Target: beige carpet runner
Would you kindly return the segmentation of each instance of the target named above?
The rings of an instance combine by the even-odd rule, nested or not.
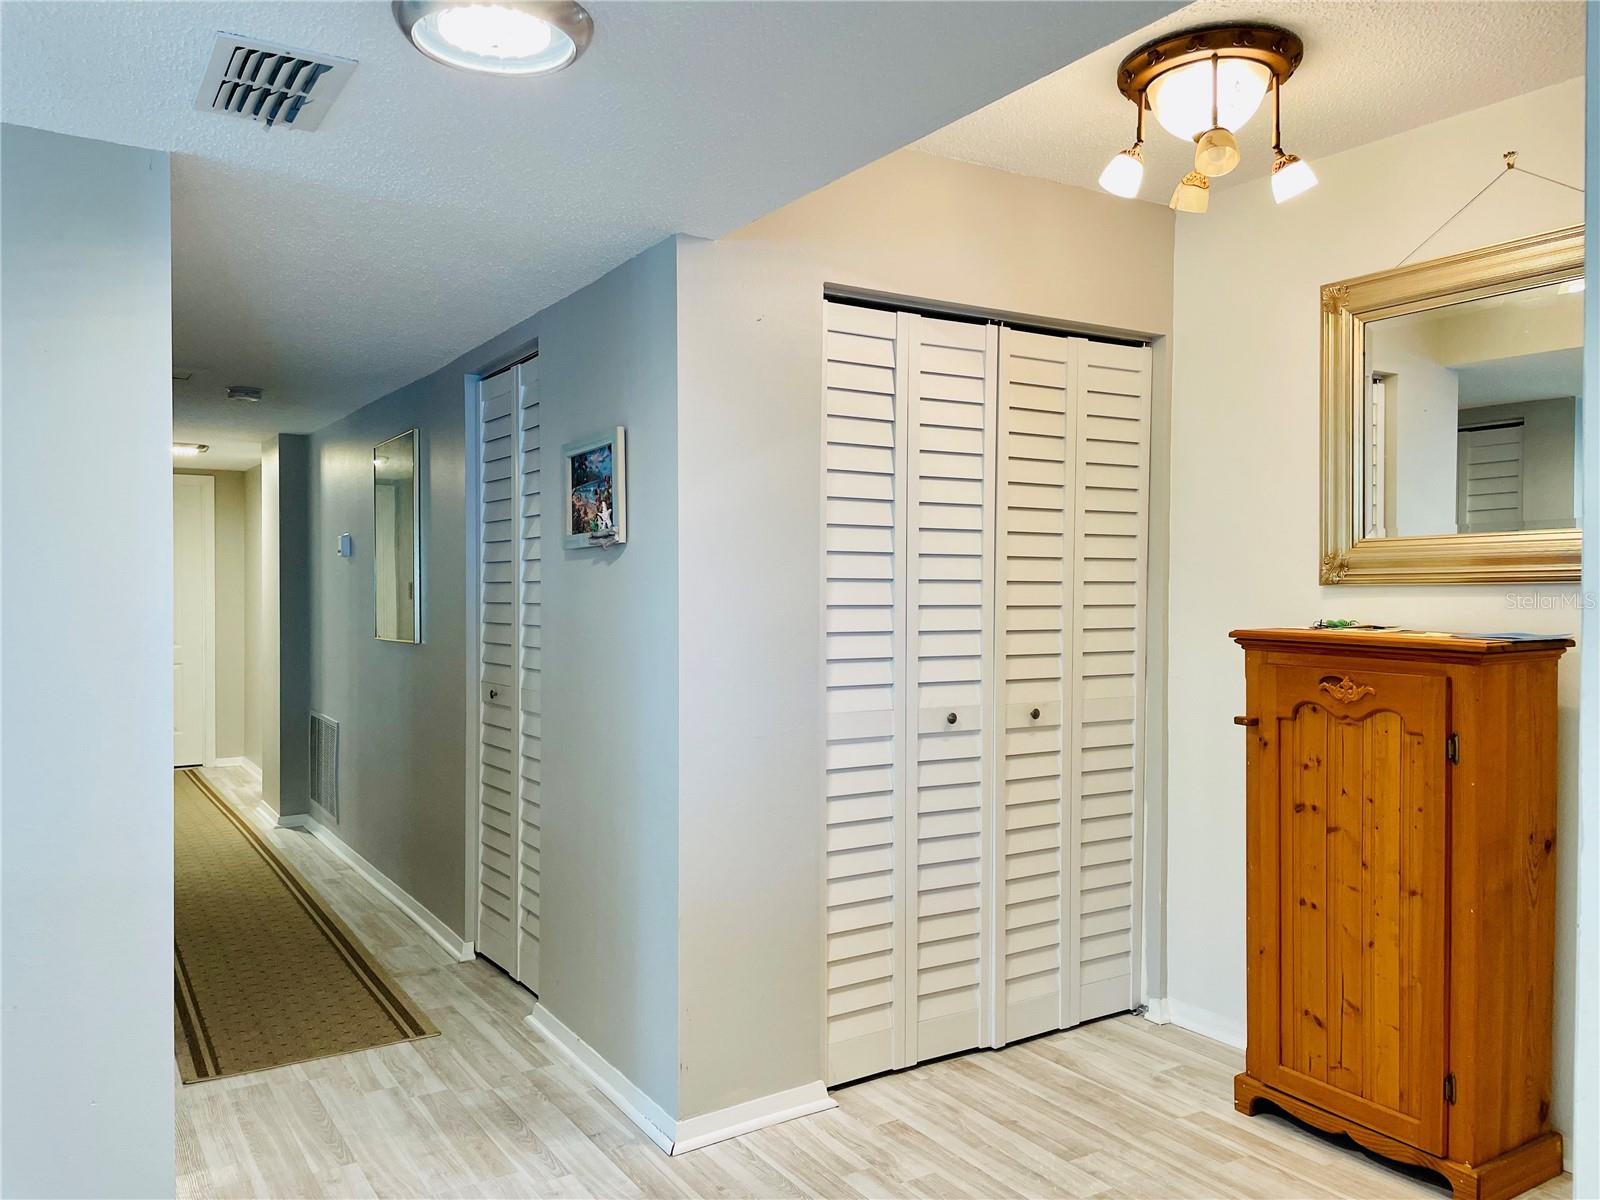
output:
[[[175,772],[175,922],[176,1048],[181,1077],[189,1083],[432,1036],[438,1031],[292,868],[194,771]]]

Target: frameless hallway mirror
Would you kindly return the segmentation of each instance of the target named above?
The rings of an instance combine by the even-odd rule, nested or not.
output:
[[[420,528],[417,482],[418,434],[415,428],[380,444],[373,451],[374,537],[373,563],[376,616],[375,637],[379,640],[407,643],[420,642],[420,596],[419,592]]]

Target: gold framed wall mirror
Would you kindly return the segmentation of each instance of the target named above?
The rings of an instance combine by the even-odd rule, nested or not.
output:
[[[1320,576],[1322,584],[1519,583],[1577,580],[1580,576],[1580,527],[1584,230],[1579,226],[1330,284],[1322,288],[1322,534]]]

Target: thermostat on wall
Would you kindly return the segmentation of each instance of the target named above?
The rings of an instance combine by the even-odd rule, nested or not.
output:
[[[353,545],[351,533],[341,533],[338,538],[337,545],[337,552],[341,557],[350,558],[353,554]]]

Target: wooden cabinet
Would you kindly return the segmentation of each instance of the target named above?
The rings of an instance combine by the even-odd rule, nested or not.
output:
[[[1344,1133],[1376,1153],[1439,1170],[1459,1197],[1507,1198],[1561,1172],[1561,1140],[1549,1127],[1556,844],[1557,661],[1570,640],[1528,641],[1407,632],[1264,629],[1234,631],[1246,660],[1247,826],[1248,1047],[1245,1071],[1235,1079],[1236,1107],[1248,1114],[1264,1101],[1325,1130]]]

